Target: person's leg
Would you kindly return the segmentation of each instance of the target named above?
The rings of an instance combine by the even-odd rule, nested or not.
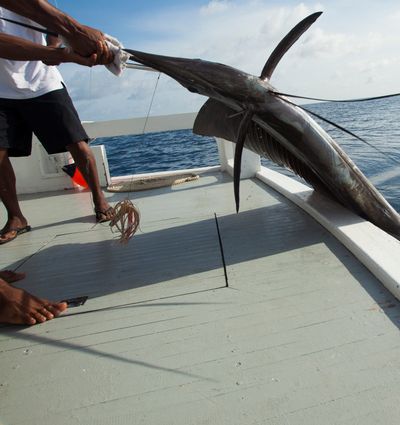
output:
[[[85,141],[80,141],[80,142],[67,145],[66,147],[71,154],[76,164],[89,186],[92,192],[96,215],[99,221],[109,221],[113,216],[113,211],[106,199],[100,185],[97,168],[94,156],[92,151]]]
[[[34,296],[22,289],[13,287],[4,280],[0,278],[0,323],[12,324],[31,325],[44,322],[60,315],[67,307],[67,303],[56,303],[40,298]]]
[[[62,89],[53,91],[24,103],[23,116],[48,153],[52,154],[69,151],[80,171],[86,180],[92,192],[97,217],[102,221],[106,221],[112,219],[112,209],[106,200],[100,186],[95,159],[93,154],[87,143],[89,138],[81,123],[78,114],[66,89]]]
[[[4,205],[7,211],[7,221],[4,227],[0,232],[0,244],[6,242],[15,238],[17,231],[16,229],[21,229],[27,227],[27,220],[23,215],[18,202],[16,190],[16,180],[13,168],[9,159],[7,149],[0,148],[0,198]]]

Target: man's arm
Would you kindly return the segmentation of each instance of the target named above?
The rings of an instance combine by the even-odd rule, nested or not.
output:
[[[97,64],[104,64],[112,62],[113,56],[105,42],[104,34],[99,30],[83,25],[68,15],[53,6],[45,0],[0,0],[0,5],[16,13],[31,19],[36,22],[64,37],[73,50],[83,56],[88,56],[94,53],[97,53]]]
[[[88,57],[81,56],[67,48],[63,48],[46,46],[31,42],[25,39],[18,37],[2,33],[0,33],[0,57],[3,58],[12,60],[31,61],[41,60],[49,64],[58,64],[64,62],[73,62],[81,65],[92,66],[96,63],[96,55],[95,53]]]

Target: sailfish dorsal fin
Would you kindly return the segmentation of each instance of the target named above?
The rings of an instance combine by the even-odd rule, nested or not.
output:
[[[284,55],[290,48],[299,38],[318,18],[323,12],[317,12],[310,15],[297,24],[280,42],[274,50],[267,61],[262,71],[260,78],[265,80],[270,78],[277,65],[281,59]]]

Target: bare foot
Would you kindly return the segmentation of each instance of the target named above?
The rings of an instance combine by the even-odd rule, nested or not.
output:
[[[5,281],[0,279],[0,323],[30,325],[44,322],[60,315],[67,307],[67,303],[57,303],[51,302],[45,299],[39,298],[32,295],[22,289],[13,287]]]
[[[16,272],[9,270],[3,270],[5,271],[0,271],[0,279],[2,279],[8,283],[13,283],[23,279],[26,277],[26,274],[22,272]]]

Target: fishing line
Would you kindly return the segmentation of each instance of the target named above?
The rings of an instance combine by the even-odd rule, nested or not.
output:
[[[4,17],[0,17],[0,19],[8,22],[34,30],[42,33],[56,37],[58,37],[58,34],[48,30],[44,28],[42,28],[25,23],[13,20],[13,19],[6,18]]]
[[[307,100],[311,100],[327,102],[345,103],[360,102],[376,100],[383,99],[400,96],[400,93],[397,93],[379,96],[373,97],[364,98],[350,99],[340,100],[317,98],[295,95],[273,91],[273,93],[277,95],[282,96]]]
[[[330,120],[301,106],[294,103],[287,99],[279,97],[280,99],[293,106],[297,107],[323,121],[344,132],[359,140],[369,146],[373,149],[378,152],[386,158],[398,165],[400,164],[400,161],[394,158],[386,153],[367,141],[349,130]],[[277,94],[276,92],[273,93]]]
[[[157,91],[157,89],[161,74],[161,72],[159,72],[153,92],[152,96],[148,110],[145,121],[144,126],[142,132],[143,135],[147,126],[147,124],[152,107],[156,91]]]

